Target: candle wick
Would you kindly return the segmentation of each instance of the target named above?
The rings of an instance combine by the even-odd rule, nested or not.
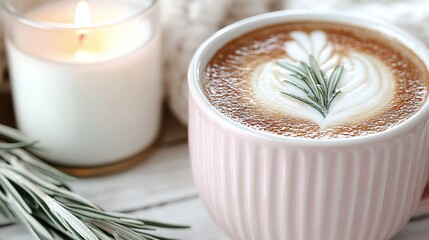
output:
[[[79,47],[83,48],[85,44],[86,39],[86,35],[85,33],[81,33],[80,35],[79,33],[78,39]]]

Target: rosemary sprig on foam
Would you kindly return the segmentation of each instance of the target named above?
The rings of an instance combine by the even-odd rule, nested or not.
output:
[[[70,239],[93,240],[112,240],[116,239],[131,240],[165,240],[169,239],[154,235],[154,231],[158,228],[186,228],[188,227],[167,224],[145,220],[120,213],[109,212],[102,209],[88,200],[70,191],[64,184],[73,179],[72,178],[40,161],[26,151],[24,147],[32,146],[35,142],[25,137],[16,130],[0,124],[0,213],[12,221],[19,222],[25,226],[35,239],[45,240]]]
[[[287,82],[305,93],[308,98],[304,98],[291,93],[282,91],[282,93],[295,99],[305,103],[316,109],[318,111],[326,118],[327,115],[332,102],[341,92],[337,87],[339,81],[343,72],[344,67],[340,65],[337,65],[329,77],[326,76],[312,55],[309,55],[309,65],[301,61],[298,65],[278,61],[277,64],[289,71],[291,76],[296,79],[286,79],[285,82]]]

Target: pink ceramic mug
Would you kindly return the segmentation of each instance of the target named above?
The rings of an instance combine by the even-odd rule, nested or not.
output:
[[[252,30],[271,25],[293,21],[324,21],[357,26],[378,31],[398,40],[417,54],[425,64],[429,67],[429,52],[421,42],[398,28],[380,21],[338,12],[296,11],[281,11],[262,15],[243,20],[221,30],[206,41],[196,53],[190,66],[189,75],[190,100],[189,131],[191,156],[194,178],[201,197],[211,216],[233,239],[276,240],[284,239],[299,240],[384,240],[392,237],[416,214],[421,214],[429,211],[429,192],[422,202],[422,196],[429,177],[429,105],[427,100],[420,111],[403,123],[386,131],[370,135],[345,139],[321,140],[291,138],[257,131],[238,124],[216,111],[209,103],[200,84],[206,65],[211,58],[224,44]]]

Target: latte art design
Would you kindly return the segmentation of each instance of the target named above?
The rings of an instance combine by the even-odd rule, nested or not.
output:
[[[251,83],[254,98],[263,106],[295,118],[309,120],[318,124],[322,129],[341,124],[364,120],[372,117],[385,108],[392,100],[395,94],[396,82],[390,69],[382,61],[371,55],[351,49],[342,49],[329,42],[326,33],[319,31],[314,31],[310,33],[295,31],[290,33],[292,40],[285,43],[285,49],[286,57],[261,64],[253,70]],[[285,79],[294,79],[288,70],[277,63],[283,61],[294,65],[301,61],[309,64],[309,55],[313,55],[325,75],[329,76],[337,65],[345,67],[337,86],[342,92],[333,100],[326,118],[311,106],[289,96],[282,94],[282,92],[287,92],[306,99],[306,95],[301,90],[289,83],[285,83]]]

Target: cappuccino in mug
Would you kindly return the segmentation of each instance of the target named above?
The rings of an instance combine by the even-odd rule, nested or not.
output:
[[[292,11],[287,10],[260,15],[237,22],[214,34],[196,52],[189,69],[189,143],[193,174],[199,194],[213,219],[234,240],[277,240],[282,239],[305,240],[370,240],[391,239],[414,215],[429,212],[429,195],[422,196],[428,180],[429,103],[427,99],[428,86],[429,50],[425,45],[396,27],[368,17],[333,11],[300,10]]]
[[[367,135],[387,130],[403,122],[417,112],[426,100],[428,87],[429,75],[424,63],[409,49],[390,37],[374,31],[344,24],[324,22],[290,22],[255,30],[229,42],[218,51],[207,65],[202,83],[206,95],[210,103],[220,112],[236,122],[253,129],[274,134],[292,137],[317,139],[344,138]]]

